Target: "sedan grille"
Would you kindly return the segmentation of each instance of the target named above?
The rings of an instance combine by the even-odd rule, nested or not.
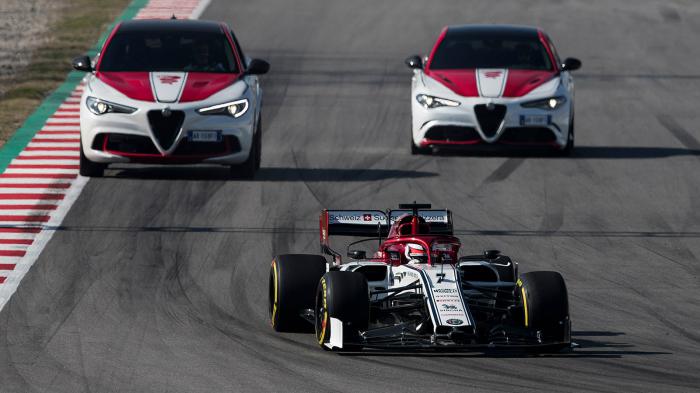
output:
[[[483,132],[487,137],[492,137],[496,135],[503,122],[507,109],[505,105],[491,105],[490,107],[484,104],[475,105],[474,109],[476,117]]]
[[[148,112],[148,118],[151,129],[155,137],[163,149],[167,150],[171,148],[176,139],[184,121],[185,115],[183,111],[170,111],[166,117],[160,110],[153,110]]]

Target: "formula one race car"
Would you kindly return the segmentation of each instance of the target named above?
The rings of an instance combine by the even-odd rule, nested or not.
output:
[[[425,62],[418,55],[407,58],[406,63],[414,72],[411,91],[412,117],[411,149],[413,154],[426,153],[435,148],[467,148],[474,145],[479,148],[501,145],[551,148],[556,152],[567,154],[574,149],[574,83],[570,72],[580,68],[582,62],[572,57],[561,62],[550,38],[540,29],[529,27],[489,25],[446,26]]]
[[[80,104],[81,149],[80,172],[83,176],[101,176],[109,163],[189,164],[198,163],[227,165],[234,177],[252,178],[259,167],[261,158],[261,116],[262,92],[257,75],[266,73],[270,67],[266,61],[245,57],[231,29],[223,23],[188,20],[132,20],[117,25],[107,40],[93,66],[89,57],[77,57],[72,64],[76,70],[89,72]]]
[[[494,249],[481,255],[458,257],[460,242],[454,235],[451,214],[448,210],[430,210],[430,204],[400,204],[400,210],[378,211],[374,210],[358,211],[324,210],[320,216],[321,248],[323,255],[331,257],[331,263],[322,255],[289,254],[276,256],[272,262],[269,281],[269,309],[272,326],[276,331],[303,331],[314,326],[317,340],[323,349],[346,350],[369,348],[396,349],[447,349],[526,348],[541,351],[559,350],[571,346],[571,329],[567,290],[562,275],[552,271],[538,271],[519,274],[517,264]],[[342,256],[330,247],[330,235],[374,237],[351,242],[346,249],[351,262],[342,263]],[[370,257],[360,247],[367,242],[379,242],[378,250]]]

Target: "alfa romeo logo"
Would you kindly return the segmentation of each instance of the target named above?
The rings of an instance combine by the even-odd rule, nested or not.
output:
[[[171,85],[177,83],[181,78],[180,76],[176,75],[163,75],[159,76],[160,83]]]

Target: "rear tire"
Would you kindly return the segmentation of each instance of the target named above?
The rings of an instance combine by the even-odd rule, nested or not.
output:
[[[107,165],[93,162],[88,159],[84,154],[82,146],[82,142],[80,146],[80,151],[79,172],[81,176],[88,177],[103,177]]]
[[[368,285],[365,276],[358,272],[336,271],[330,271],[323,276],[318,284],[316,299],[315,314],[316,321],[315,328],[317,341],[322,348],[328,349],[324,344],[329,342],[332,333],[330,318],[336,318],[343,322],[343,338],[351,337],[358,331],[366,330],[369,322],[369,298]]]
[[[270,270],[269,285],[269,311],[271,323],[274,330],[280,332],[296,332],[303,331],[310,332],[313,327],[310,323],[302,318],[299,314],[304,310],[309,309],[313,310],[315,305],[315,291],[319,281],[326,271],[326,261],[322,256],[302,254],[287,254],[277,256],[273,259]]]
[[[524,319],[522,322],[524,327],[540,331],[544,343],[550,342],[557,343],[547,347],[547,351],[557,350],[570,346],[571,336],[568,296],[567,289],[563,278],[560,273],[551,271],[536,271],[522,274],[517,282],[523,308]]]

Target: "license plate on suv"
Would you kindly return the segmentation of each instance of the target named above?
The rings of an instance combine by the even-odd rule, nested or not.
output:
[[[551,116],[547,115],[520,115],[520,126],[548,126],[551,122]]]
[[[219,130],[192,130],[188,132],[188,140],[191,142],[222,142],[222,132]]]

